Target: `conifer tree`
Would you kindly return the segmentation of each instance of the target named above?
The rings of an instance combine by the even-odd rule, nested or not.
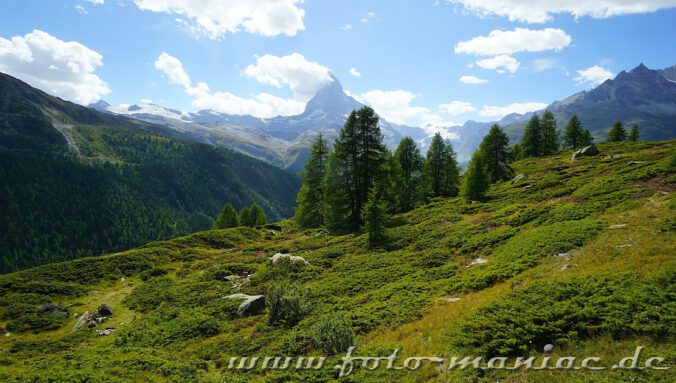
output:
[[[584,129],[580,140],[580,145],[581,147],[588,146],[593,144],[593,137],[588,129]]]
[[[370,247],[373,247],[384,243],[386,237],[385,234],[385,225],[387,218],[387,207],[382,199],[377,187],[370,190],[367,202],[364,207],[363,218],[368,238],[368,243]]]
[[[541,155],[542,143],[542,136],[540,120],[537,114],[534,114],[527,124],[521,142],[521,147],[524,157],[533,157]]]
[[[486,164],[486,169],[492,182],[511,179],[513,171],[509,165],[511,155],[509,147],[509,140],[507,136],[499,125],[495,124],[491,128],[489,132],[483,139],[479,147]]]
[[[433,196],[454,196],[458,194],[459,171],[457,163],[456,154],[451,144],[444,141],[440,133],[436,133],[433,138],[429,149],[426,156],[425,167],[425,172],[430,191]]]
[[[576,149],[582,146],[581,142],[583,134],[583,129],[581,123],[579,119],[576,115],[573,115],[566,126],[564,132],[564,146],[571,149]]]
[[[345,166],[338,158],[335,153],[330,153],[328,157],[328,162],[325,176],[322,184],[324,199],[321,209],[324,223],[328,227],[334,229],[352,228],[350,195],[348,190],[349,184],[344,170]]]
[[[255,202],[254,202],[250,209],[249,216],[249,222],[251,227],[267,224],[267,218],[262,208]]]
[[[251,217],[250,210],[252,210],[248,207],[241,208],[239,221],[241,226],[251,227],[254,226],[251,222]]]
[[[216,220],[212,228],[215,229],[221,229],[239,227],[239,220],[238,215],[231,203],[227,203],[222,210]]]
[[[638,126],[639,125],[633,124],[630,131],[628,138],[629,141],[634,141],[634,142],[639,140],[640,134]]]
[[[463,182],[461,189],[461,195],[466,198],[472,200],[479,200],[483,198],[488,190],[490,185],[490,179],[486,169],[485,162],[481,151],[477,150],[473,154],[467,169],[464,175]]]
[[[348,118],[335,145],[335,151],[338,162],[343,168],[348,192],[351,215],[352,226],[356,228],[362,224],[362,209],[367,200],[370,188],[378,182],[384,171],[388,151],[383,142],[383,137],[378,124],[378,117],[372,108],[365,106],[357,111],[353,111]]]
[[[625,141],[627,138],[627,134],[626,130],[623,125],[620,121],[616,121],[612,128],[610,130],[607,137],[607,142],[614,142]]]
[[[413,209],[422,198],[423,194],[423,177],[422,173],[423,167],[423,159],[415,142],[411,137],[405,137],[400,142],[394,156],[394,163],[392,164],[394,168],[398,210],[404,212]]]
[[[320,133],[317,139],[313,144],[311,148],[311,152],[302,175],[303,183],[297,197],[296,219],[301,227],[319,227],[324,223],[321,211],[324,197],[324,190],[322,183],[325,176],[328,160],[329,150],[326,141]]]
[[[556,118],[548,109],[543,114],[540,121],[541,133],[541,155],[549,155],[558,152],[560,144],[559,141],[559,135]]]

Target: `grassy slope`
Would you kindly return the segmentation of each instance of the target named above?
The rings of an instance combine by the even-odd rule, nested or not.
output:
[[[676,235],[674,231],[676,142],[601,144],[602,156],[570,162],[570,153],[515,163],[516,170],[529,174],[528,183],[494,185],[486,202],[470,204],[458,199],[439,200],[391,220],[388,249],[366,250],[364,235],[320,235],[316,230],[296,231],[292,221],[281,222],[286,233],[267,239],[263,230],[239,229],[205,232],[105,257],[48,265],[0,277],[0,326],[8,329],[35,328],[0,338],[0,381],[88,381],[104,382],[329,381],[335,376],[330,367],[318,372],[278,372],[256,375],[226,374],[223,369],[231,356],[256,355],[321,354],[308,337],[310,328],[324,312],[347,311],[352,315],[360,355],[387,355],[399,347],[403,356],[468,355],[499,353],[540,356],[541,342],[557,344],[555,355],[597,355],[609,360],[631,354],[636,344],[646,345],[651,354],[666,355],[673,366],[675,274]],[[273,282],[307,288],[311,313],[292,329],[270,327],[264,315],[247,318],[231,318],[221,298],[232,290],[222,276],[243,270],[256,271],[251,283],[241,289],[248,293],[264,292]],[[670,372],[510,372],[444,371],[426,366],[415,372],[358,371],[346,381],[458,381],[515,382],[672,381]],[[98,337],[88,331],[71,332],[77,314],[103,303],[111,304],[116,315],[105,325],[119,328],[112,336]],[[31,311],[46,301],[67,304],[72,318],[54,324]],[[312,264],[304,268],[270,267],[265,260],[278,251],[300,254]],[[167,275],[149,278],[147,269],[167,270]],[[477,257],[488,259],[485,265],[464,267]],[[571,251],[570,261],[554,255]],[[511,290],[511,282],[525,282],[524,286]],[[627,165],[631,160],[642,160],[645,164]],[[461,298],[453,303],[442,298]],[[562,271],[564,264],[577,265]]]

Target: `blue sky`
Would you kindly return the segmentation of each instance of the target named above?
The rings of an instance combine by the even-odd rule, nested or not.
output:
[[[662,0],[627,1],[588,1],[506,0],[498,3],[486,0],[334,0],[200,0],[99,0],[49,1],[3,0],[0,6],[0,69],[50,93],[84,104],[102,98],[114,105],[149,102],[186,111],[210,108],[237,114],[249,113],[263,117],[298,113],[312,92],[326,83],[328,70],[338,77],[346,90],[393,122],[433,126],[452,125],[471,119],[487,121],[498,119],[506,113],[533,110],[587,88],[643,62],[650,68],[663,68],[676,64],[676,1]]]

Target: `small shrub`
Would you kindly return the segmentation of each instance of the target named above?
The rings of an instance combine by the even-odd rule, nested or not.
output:
[[[267,290],[266,297],[266,301],[269,307],[268,324],[276,326],[292,327],[305,317],[309,311],[305,301],[307,294],[295,289],[290,289],[281,285],[276,285]]]
[[[324,315],[317,319],[316,324],[312,327],[310,335],[315,345],[320,348],[327,355],[334,355],[345,352],[349,347],[354,345],[354,333],[352,327],[352,323],[349,317],[344,313],[331,313]]]

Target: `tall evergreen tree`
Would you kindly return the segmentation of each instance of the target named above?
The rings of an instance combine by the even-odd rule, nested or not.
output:
[[[367,203],[364,205],[363,218],[368,238],[368,242],[370,247],[376,246],[384,243],[386,237],[385,234],[385,225],[387,217],[387,208],[376,186],[370,190]]]
[[[329,153],[328,162],[325,176],[322,184],[324,200],[321,207],[321,211],[325,225],[330,228],[337,229],[352,228],[352,214],[349,188],[349,184],[345,170],[345,164],[341,162],[335,153]]]
[[[640,137],[640,134],[638,125],[634,124],[633,124],[630,131],[628,138],[629,141],[638,141]]]
[[[579,119],[576,115],[573,115],[566,126],[564,132],[564,146],[571,149],[576,149],[584,145],[580,142],[582,141],[584,132],[583,131],[582,125]]]
[[[425,167],[425,172],[430,191],[433,196],[454,196],[458,194],[459,171],[457,163],[456,154],[451,144],[444,141],[440,133],[436,133],[433,138],[429,149],[426,156]]]
[[[298,195],[297,200],[296,219],[301,227],[319,227],[324,223],[321,211],[324,197],[322,182],[325,176],[328,161],[329,149],[326,141],[320,132],[318,137],[311,147],[311,152],[302,175],[303,183]]]
[[[584,129],[580,140],[579,143],[581,147],[588,146],[593,144],[593,137],[588,129]]]
[[[549,110],[545,110],[540,121],[541,133],[541,155],[549,155],[558,152],[560,144],[559,139],[559,135],[556,118]]]
[[[227,203],[222,210],[216,220],[213,226],[213,229],[221,229],[239,227],[239,218],[237,213],[231,203]]]
[[[537,114],[534,114],[527,124],[521,142],[521,147],[524,157],[533,157],[541,155],[542,141],[542,136],[540,120]]]
[[[625,141],[627,138],[627,134],[626,130],[623,125],[620,121],[616,121],[612,128],[610,130],[607,137],[607,141],[610,142],[614,142]]]
[[[423,198],[423,159],[415,142],[411,137],[405,137],[400,142],[394,156],[395,178],[397,199],[396,198],[399,211],[408,211],[414,208],[417,203]]]
[[[499,125],[495,124],[491,128],[489,132],[483,139],[479,147],[486,164],[487,171],[492,182],[509,179],[512,177],[513,171],[509,164],[511,155],[509,145],[509,140],[507,136]]]
[[[368,198],[368,194],[371,188],[379,179],[383,173],[388,151],[383,142],[383,137],[378,122],[378,117],[372,108],[366,106],[350,114],[335,144],[335,150],[338,163],[342,165],[348,186],[352,225],[356,228],[362,223],[361,211]]]
[[[249,216],[249,222],[251,227],[267,224],[267,218],[262,208],[255,202],[254,202],[250,209]]]
[[[251,215],[251,210],[249,207],[245,207],[241,209],[239,217],[239,221],[241,226],[251,227],[255,226],[252,224]]]
[[[477,150],[473,154],[467,169],[464,175],[463,182],[461,189],[461,195],[471,200],[479,200],[484,197],[490,186],[490,178],[486,169],[486,165],[481,151]]]

